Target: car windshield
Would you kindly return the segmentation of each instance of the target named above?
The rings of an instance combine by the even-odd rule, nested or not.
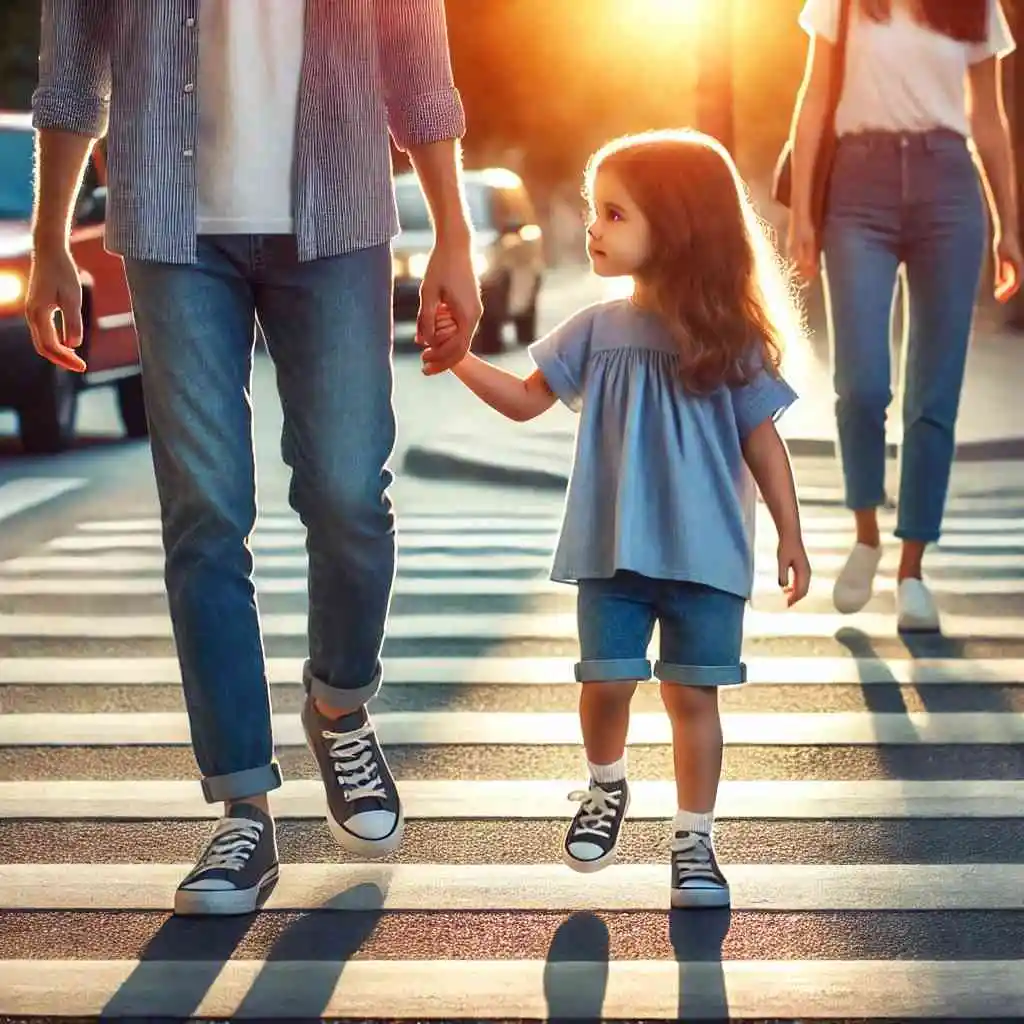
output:
[[[410,179],[401,179],[396,181],[396,194],[401,230],[406,231],[431,231],[432,227],[424,197],[417,181]],[[491,225],[488,210],[487,193],[484,187],[478,184],[472,183],[467,186],[466,191],[473,226],[478,229],[485,229]]]
[[[27,221],[31,219],[33,202],[33,157],[34,139],[32,131],[12,129],[0,129],[0,220],[11,221]]]

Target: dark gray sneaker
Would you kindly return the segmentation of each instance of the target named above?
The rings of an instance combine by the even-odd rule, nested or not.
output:
[[[213,835],[194,868],[181,883],[175,894],[174,911],[176,915],[231,915],[255,912],[262,895],[278,878],[279,861],[273,820],[252,804],[238,803],[216,825]]]
[[[580,801],[581,805],[568,828],[563,847],[563,859],[567,865],[579,872],[594,872],[612,863],[615,857],[620,830],[630,803],[629,788],[626,779],[613,782],[591,782],[588,790],[573,791],[568,799]]]
[[[311,696],[307,696],[301,716],[309,747],[317,762],[326,790],[329,828],[340,845],[350,852],[368,858],[384,857],[398,848],[404,831],[404,819],[397,787],[383,754],[365,707],[333,721],[320,714]]]
[[[724,908],[730,906],[730,890],[726,879],[718,865],[710,836],[695,832],[677,831],[671,844],[672,872],[671,905],[676,908]]]

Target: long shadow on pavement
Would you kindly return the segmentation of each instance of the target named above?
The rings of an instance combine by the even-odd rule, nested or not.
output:
[[[608,988],[610,948],[607,926],[597,914],[589,912],[571,914],[557,929],[550,945],[544,975],[544,988],[550,1024],[572,1020],[601,1021],[604,1016],[603,1010]],[[678,997],[676,1018],[681,1021],[691,1019],[726,1021],[730,1019],[722,962],[722,950],[731,922],[731,910],[673,911],[668,912],[669,937],[678,965]],[[618,965],[628,972],[628,960]]]
[[[302,913],[294,923],[281,932],[263,958],[261,969],[234,1012],[241,1018],[319,1019],[329,1007],[330,998],[348,962],[361,949],[380,921],[385,895],[376,883],[359,883],[325,902],[320,909]],[[134,1017],[152,1021],[154,999],[166,1010],[173,994],[172,1018],[192,1019],[226,964],[242,945],[249,931],[260,923],[256,914],[229,918],[169,918],[147,945],[136,968],[103,1010],[103,1017]],[[336,912],[326,909],[342,902],[355,902],[363,910]]]

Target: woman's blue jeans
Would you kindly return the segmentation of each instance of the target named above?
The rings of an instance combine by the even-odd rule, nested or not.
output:
[[[837,149],[822,240],[826,295],[832,348],[837,424],[847,506],[855,510],[876,507],[885,501],[885,421],[892,398],[890,348],[895,289],[899,267],[905,265],[909,305],[903,410],[904,424],[896,537],[930,543],[939,537],[955,446],[955,428],[986,237],[986,220],[980,180],[965,138],[949,130],[919,133],[866,132],[842,137]]]

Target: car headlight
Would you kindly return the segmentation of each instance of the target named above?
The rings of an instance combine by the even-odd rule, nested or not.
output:
[[[407,263],[408,273],[410,277],[422,279],[425,275],[429,261],[429,254],[425,253],[414,253],[409,256]]]
[[[27,288],[25,278],[20,274],[13,271],[0,271],[0,307],[13,306],[21,303],[25,296]]]
[[[429,253],[415,253],[408,256],[406,260],[393,259],[393,270],[396,277],[407,275],[412,278],[421,279],[425,276],[429,261]],[[482,276],[490,269],[490,260],[485,252],[475,250],[472,255],[472,266],[477,276]]]

